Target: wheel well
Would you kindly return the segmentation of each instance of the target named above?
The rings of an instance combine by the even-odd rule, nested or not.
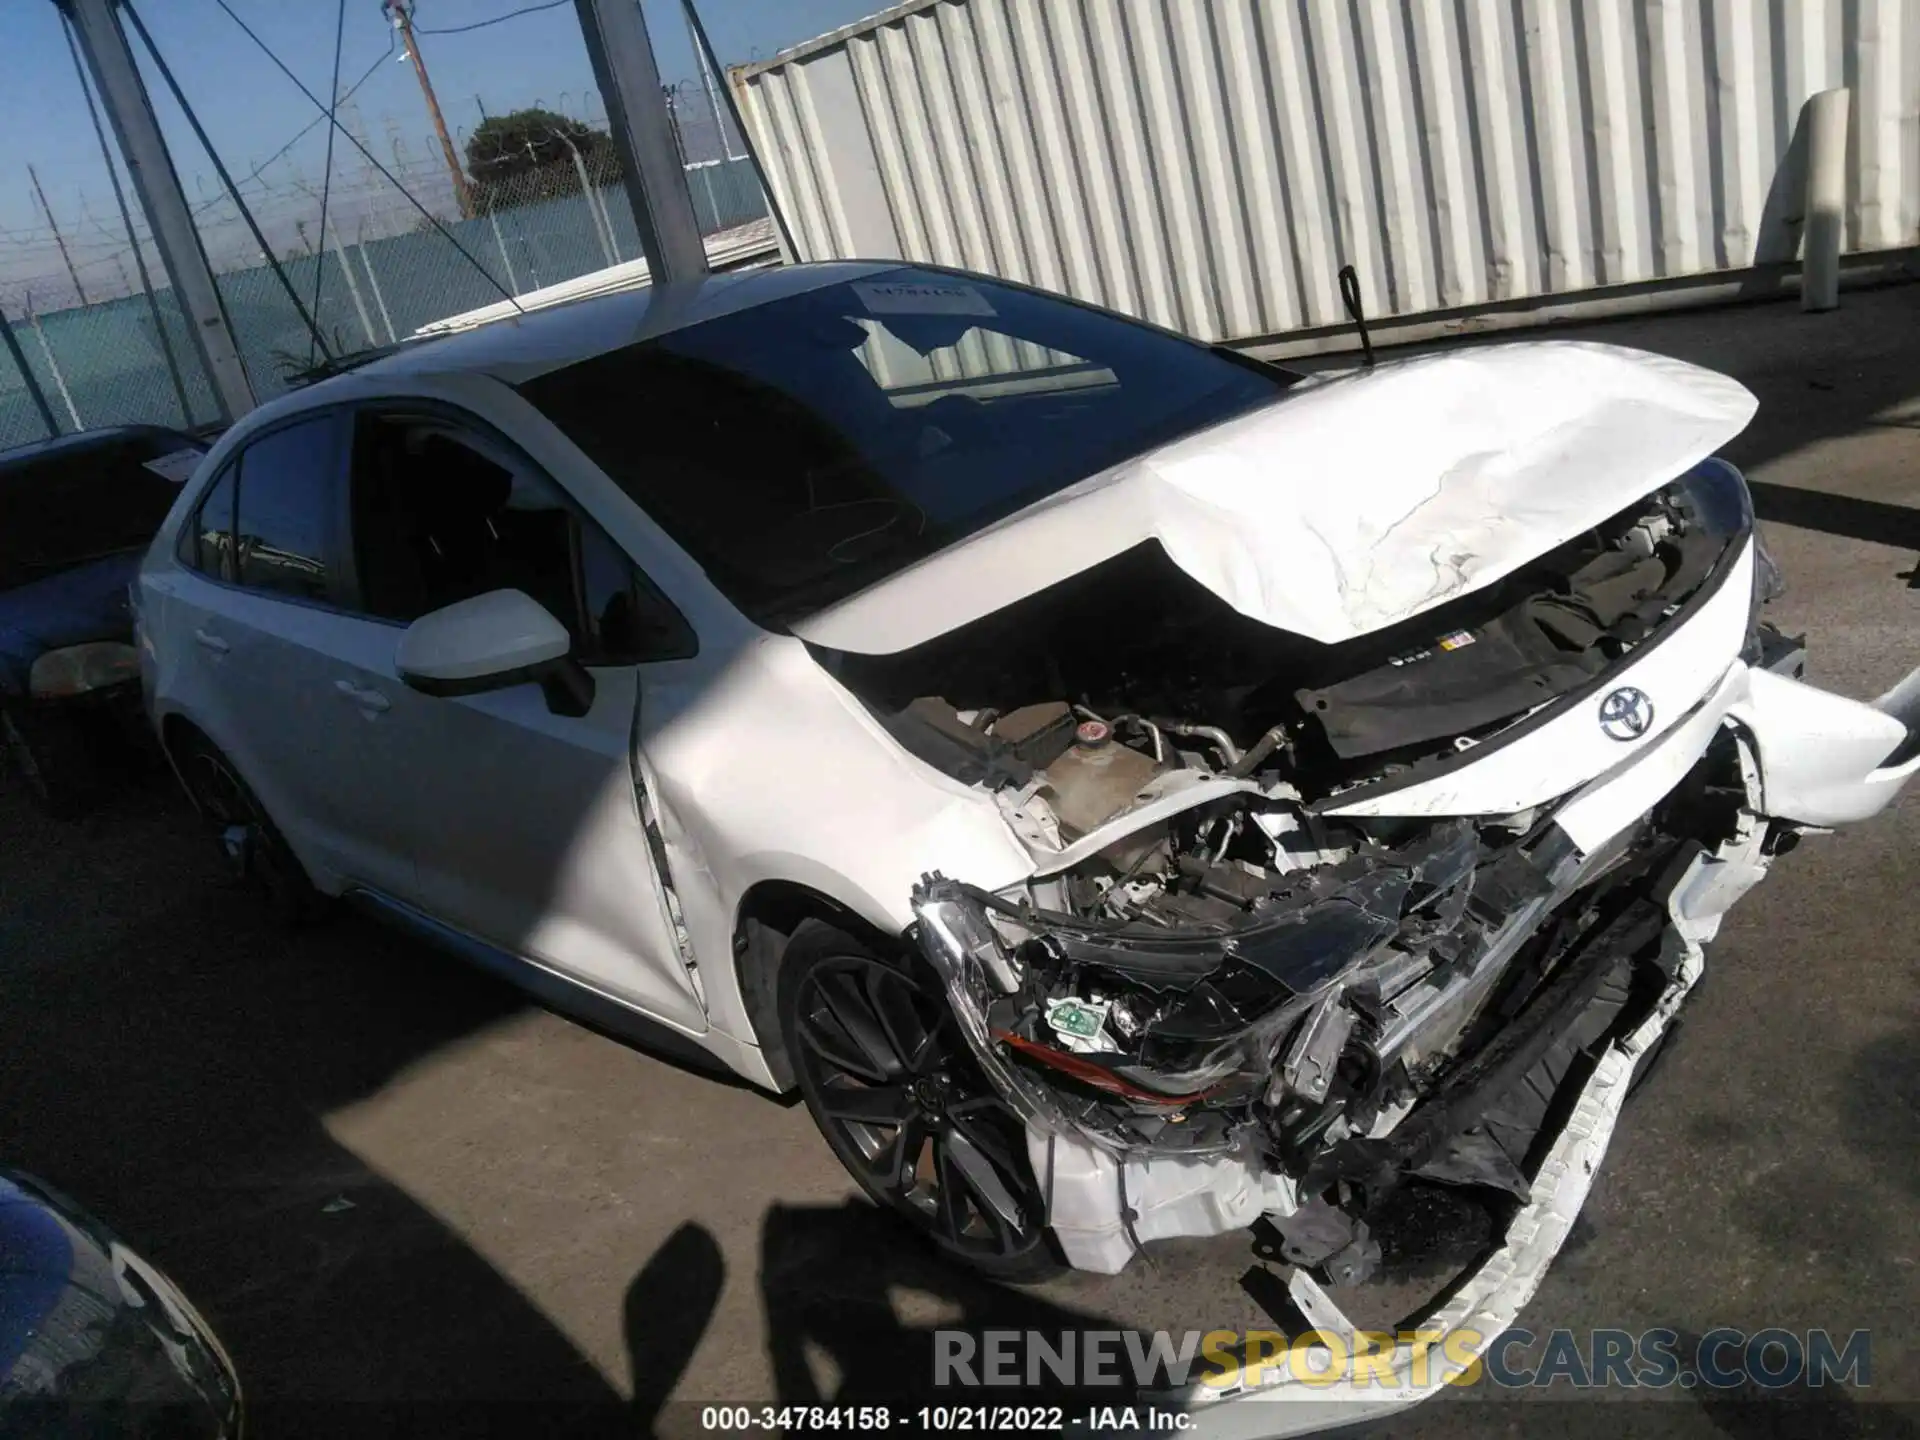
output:
[[[852,909],[823,893],[790,881],[763,881],[750,888],[739,907],[733,940],[736,977],[745,1010],[770,1071],[783,1090],[795,1084],[792,1066],[779,1025],[778,976],[788,941],[801,924],[814,919],[855,936],[876,947],[892,948],[899,944],[899,937],[886,934]]]
[[[158,732],[162,753],[178,781],[197,811],[199,804],[182,766],[182,754],[186,745],[195,739],[212,746],[212,740],[195,724],[181,715],[169,713],[161,718]]]
[[[160,739],[164,750],[177,771],[179,747],[191,737],[208,740],[203,731],[182,716],[169,713],[162,718],[160,729]]]

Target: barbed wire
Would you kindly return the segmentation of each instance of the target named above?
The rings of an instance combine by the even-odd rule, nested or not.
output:
[[[51,313],[79,302],[71,272],[78,272],[89,299],[114,299],[134,292],[134,248],[138,246],[154,274],[162,270],[150,228],[136,210],[131,237],[111,213],[111,195],[59,185],[50,197],[56,226],[0,226],[0,302],[17,315],[30,297],[37,313]],[[342,93],[342,120],[371,149],[376,132],[397,187],[359,156],[335,160],[328,231],[371,242],[406,233],[424,222],[405,192],[445,223],[460,216],[454,185],[432,133],[408,130],[398,116],[382,113],[369,126],[349,102],[365,79],[365,73]],[[316,253],[321,175],[309,175],[300,158],[289,154],[304,130],[235,180],[280,260]],[[231,196],[203,171],[184,178],[202,243],[215,270],[260,263],[262,258]],[[716,130],[700,81],[690,77],[665,86],[689,163],[695,167],[725,160],[732,149],[727,134]],[[604,110],[595,89],[562,91],[556,104],[538,96],[527,108],[541,108],[604,131]],[[558,193],[567,187],[563,176],[543,180],[543,193]],[[464,155],[471,130],[455,125],[456,146]]]
[[[323,228],[318,179],[293,169],[253,203],[263,232],[296,293],[309,296],[324,272],[316,323],[334,354],[349,354],[403,340],[424,325],[643,257],[632,212],[610,153],[538,163],[476,183],[479,214],[461,220],[450,176],[420,143],[418,156],[392,172],[397,184],[353,170],[334,176]],[[71,275],[60,265],[0,277],[0,303],[29,368],[63,430],[139,421],[194,425],[215,419],[218,406],[198,366],[180,366],[182,386],[170,382],[163,353],[192,354],[191,330],[149,247],[152,300],[138,289],[129,244],[116,243],[108,224],[91,208],[68,243],[89,303],[77,304]],[[245,224],[227,207],[199,217],[200,234],[255,394],[263,400],[288,387],[307,366],[311,333],[260,255]],[[750,162],[719,160],[688,165],[689,187],[703,234],[737,231],[772,244],[764,197]],[[0,353],[0,448],[40,437],[46,430],[10,360]],[[437,226],[422,218],[416,202],[436,215]],[[134,239],[150,244],[143,225]]]

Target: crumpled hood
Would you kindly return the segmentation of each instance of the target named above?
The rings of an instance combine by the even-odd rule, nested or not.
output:
[[[1739,382],[1687,363],[1626,348],[1578,342],[1535,342],[1479,348],[1385,364],[1373,370],[1304,384],[1276,403],[1159,448],[1045,499],[796,625],[795,633],[816,644],[861,653],[889,653],[916,645],[1040,591],[1147,540],[1157,540],[1185,572],[1250,618],[1329,644],[1392,625],[1499,579],[1677,477],[1747,426],[1758,402]]]
[[[48,650],[95,640],[131,639],[132,623],[128,603],[128,587],[135,577],[143,555],[138,550],[97,560],[0,593],[0,687],[24,688],[32,663]]]

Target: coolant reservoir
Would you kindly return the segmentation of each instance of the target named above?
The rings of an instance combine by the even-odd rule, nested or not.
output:
[[[1044,770],[1049,801],[1064,830],[1070,830],[1075,836],[1084,835],[1134,802],[1141,788],[1161,767],[1147,755],[1114,741],[1111,727],[1103,721],[1085,720],[1076,729],[1073,744]]]

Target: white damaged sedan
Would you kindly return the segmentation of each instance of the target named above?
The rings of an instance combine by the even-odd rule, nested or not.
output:
[[[1748,423],[1756,402],[1733,380],[1645,353],[1581,343],[1513,343],[1310,380],[1108,313],[984,277],[892,264],[803,265],[593,299],[402,347],[248,415],[209,454],[144,563],[137,601],[150,712],[179,771],[236,862],[293,910],[344,895],[513,975],[558,1007],[676,1030],[758,1085],[795,1087],[859,1184],[954,1257],[1011,1278],[1059,1264],[1114,1273],[1152,1239],[1222,1233],[1267,1216],[1285,1239],[1296,1299],[1316,1323],[1342,1323],[1316,1279],[1359,1280],[1378,1256],[1377,1216],[1400,1186],[1441,1182],[1488,1196],[1506,1240],[1426,1327],[1495,1336],[1531,1293],[1584,1195],[1633,1072],[1693,983],[1722,915],[1799,836],[1874,814],[1920,766],[1920,678],[1865,704],[1802,683],[1802,649],[1760,618],[1778,578],[1758,542],[1744,479],[1714,452]]]

